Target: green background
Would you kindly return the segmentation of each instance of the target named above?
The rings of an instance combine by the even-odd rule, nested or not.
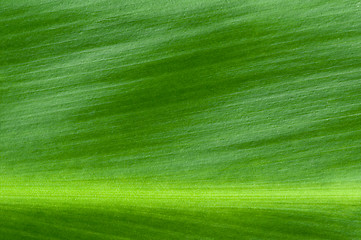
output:
[[[361,34],[361,1],[214,0],[107,0],[54,0],[1,0],[0,5],[0,239],[294,239],[361,239]]]

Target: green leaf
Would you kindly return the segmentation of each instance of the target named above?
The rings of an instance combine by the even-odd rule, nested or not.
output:
[[[2,0],[0,4],[0,239],[294,239],[361,239],[361,123],[361,42],[360,3],[356,1],[214,0],[179,1],[167,0],[85,0],[60,1],[40,0]]]

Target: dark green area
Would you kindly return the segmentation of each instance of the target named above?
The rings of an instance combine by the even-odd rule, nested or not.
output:
[[[319,209],[321,205],[308,210],[286,209],[231,208],[221,209],[216,208],[193,210],[184,210],[153,208],[120,208],[116,207],[108,208],[84,208],[75,206],[67,208],[61,207],[40,208],[36,207],[30,209],[19,206],[1,206],[1,221],[5,221],[0,230],[0,238],[5,239],[143,239],[359,239],[360,228],[356,229],[351,223],[359,220],[360,211],[346,206],[336,210],[334,206],[329,206],[330,209]],[[359,222],[357,227],[361,227]]]

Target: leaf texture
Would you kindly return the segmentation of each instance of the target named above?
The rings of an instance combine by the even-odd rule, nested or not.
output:
[[[361,38],[360,5],[359,1],[211,0],[182,1],[164,0],[84,0],[61,1],[39,0],[2,0],[0,7],[0,239],[361,239],[361,102]]]

